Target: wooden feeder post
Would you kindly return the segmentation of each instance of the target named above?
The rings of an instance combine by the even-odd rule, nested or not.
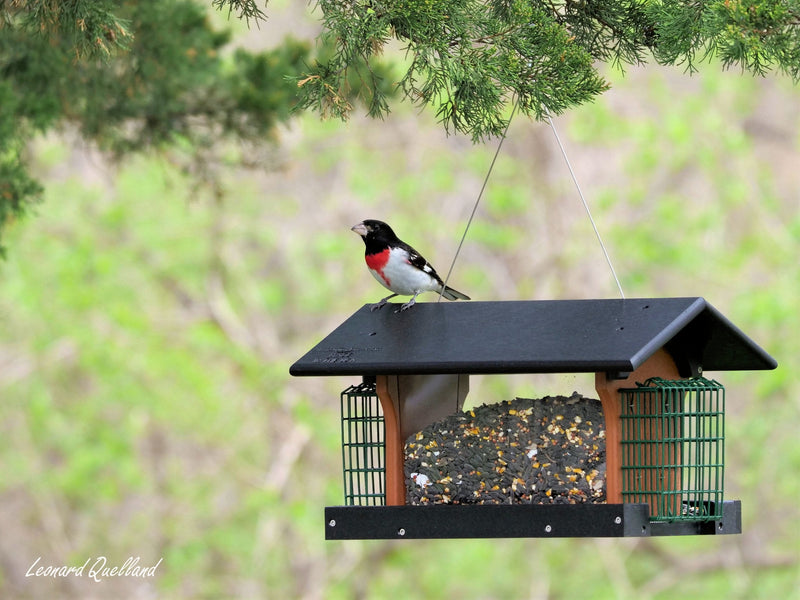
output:
[[[400,422],[400,410],[399,403],[393,399],[389,392],[388,377],[380,374],[376,379],[376,389],[384,415],[385,423],[385,432],[386,480],[385,484],[386,494],[386,506],[396,506],[405,504],[404,458],[404,443],[401,435]]]
[[[610,379],[607,373],[595,373],[595,386],[601,402],[605,420],[606,456],[606,498],[608,503],[623,503],[623,485],[622,476],[623,456],[621,408],[621,401],[619,392],[621,388],[635,387],[637,383],[643,383],[651,377],[660,377],[666,379],[680,379],[681,376],[673,359],[664,349],[659,349],[638,368],[624,378]],[[645,441],[652,441],[662,434],[658,431],[647,431]],[[656,475],[651,471],[648,489],[655,489],[655,483],[651,480]],[[652,456],[647,460],[651,464],[656,464],[658,457]],[[673,477],[671,483],[673,490],[680,482]],[[653,415],[657,409],[653,408]]]
[[[741,533],[741,503],[722,499],[722,460],[705,461],[682,455],[712,447],[718,453],[724,446],[724,387],[698,376],[702,371],[774,369],[778,363],[703,298],[674,298],[494,302],[418,303],[410,310],[396,314],[392,304],[374,313],[366,304],[290,367],[294,376],[344,376],[374,378],[375,387],[367,386],[372,401],[382,407],[384,466],[353,469],[372,478],[378,470],[386,473],[382,492],[351,496],[353,505],[325,508],[327,539],[463,538],[468,537],[610,537],[664,535],[712,535]],[[606,425],[606,504],[546,505],[446,505],[423,507],[405,506],[404,441],[409,435],[460,409],[472,374],[523,374],[528,373],[594,373]],[[682,488],[684,475],[712,473],[717,485],[700,493]],[[711,389],[722,391],[721,408],[684,410],[684,402],[719,393]],[[714,440],[696,432],[714,416]],[[378,497],[380,506],[356,505],[356,497],[371,501]],[[377,444],[371,441],[362,447],[371,451]],[[634,422],[635,433],[625,430]]]

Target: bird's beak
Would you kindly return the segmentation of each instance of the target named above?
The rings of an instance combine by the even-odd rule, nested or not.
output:
[[[352,227],[351,230],[363,237],[367,235],[368,231],[367,227],[365,226],[363,222],[360,222]]]

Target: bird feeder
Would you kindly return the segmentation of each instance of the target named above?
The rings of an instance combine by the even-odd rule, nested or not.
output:
[[[665,535],[741,534],[741,502],[723,499],[725,388],[702,375],[708,371],[775,369],[778,363],[703,298],[682,298],[440,303],[421,303],[401,314],[388,307],[374,312],[366,304],[290,367],[294,376],[358,376],[362,380],[341,393],[343,469],[346,505],[325,508],[326,539],[541,537],[615,537]],[[542,505],[535,504],[406,506],[403,441],[415,431],[461,409],[467,394],[470,374],[517,374],[522,373],[593,373],[605,420],[606,456],[606,504]]]

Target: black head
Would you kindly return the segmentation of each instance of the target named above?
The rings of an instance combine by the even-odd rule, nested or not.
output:
[[[365,243],[372,241],[392,241],[398,239],[389,225],[381,221],[369,219],[361,222],[352,227],[351,230],[357,233],[364,239]]]

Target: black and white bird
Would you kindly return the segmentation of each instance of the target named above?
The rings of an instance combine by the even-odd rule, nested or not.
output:
[[[414,305],[418,294],[429,291],[438,293],[448,300],[464,299],[469,300],[468,296],[450,287],[445,286],[442,280],[430,263],[413,248],[399,239],[389,225],[379,220],[364,220],[350,229],[361,236],[365,244],[365,260],[370,272],[376,280],[393,293],[372,306],[372,310],[380,309],[392,298],[399,295],[412,295],[411,300],[401,306],[399,311],[404,311]]]

